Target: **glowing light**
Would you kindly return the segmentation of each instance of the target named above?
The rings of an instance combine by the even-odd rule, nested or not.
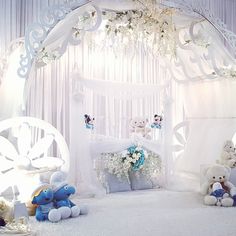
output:
[[[69,151],[66,143],[63,137],[53,126],[42,120],[31,117],[18,117],[6,120],[0,122],[0,133],[11,128],[18,131],[16,136],[17,140],[16,146],[19,147],[17,151],[15,147],[9,140],[4,137],[0,136],[0,162],[1,160],[0,175],[1,180],[0,187],[0,192],[7,188],[7,187],[16,185],[20,191],[20,200],[26,200],[31,195],[32,189],[39,181],[40,177],[40,174],[50,171],[54,171],[60,169],[67,172],[69,168]],[[55,157],[48,157],[47,154],[54,140],[61,154],[61,158]],[[31,127],[44,131],[44,136],[33,145],[31,145],[33,139]]]

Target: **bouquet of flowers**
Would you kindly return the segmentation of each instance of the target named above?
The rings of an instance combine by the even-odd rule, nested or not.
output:
[[[129,165],[132,170],[136,171],[142,168],[146,157],[148,156],[146,150],[145,152],[142,148],[135,146],[130,146],[126,151],[122,153],[122,160],[125,164]]]
[[[104,170],[107,170],[110,174],[114,174],[120,179],[125,178],[129,180],[129,172],[134,170],[137,174],[141,173],[149,179],[161,173],[161,160],[159,155],[150,151],[145,151],[142,147],[133,145],[126,150],[120,153],[106,153],[102,154],[100,160],[97,162],[104,163],[96,167],[97,171],[98,177],[104,185]]]

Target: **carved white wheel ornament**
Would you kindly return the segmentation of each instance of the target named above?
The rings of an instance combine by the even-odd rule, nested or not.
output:
[[[42,174],[60,169],[67,172],[69,169],[69,151],[66,143],[59,131],[50,124],[42,120],[31,117],[15,117],[17,118],[8,119],[0,122],[0,177],[2,182],[9,181],[6,187],[12,185],[11,181],[14,183],[20,181],[19,179],[16,181],[17,176],[28,176],[32,178],[37,175],[37,179]],[[58,157],[49,155],[50,149],[55,142],[60,154]],[[12,142],[2,135],[8,131],[11,132],[17,137]],[[39,140],[35,140],[35,136],[39,136]]]

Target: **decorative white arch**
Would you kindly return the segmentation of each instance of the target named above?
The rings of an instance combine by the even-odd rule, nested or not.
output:
[[[226,27],[221,20],[216,18],[206,9],[199,5],[192,5],[183,1],[170,5],[170,1],[163,1],[164,5],[173,7],[177,9],[175,17],[179,17],[179,14],[183,14],[189,19],[191,23],[182,27],[177,28],[177,34],[176,38],[178,54],[176,59],[172,60],[168,58],[163,58],[165,66],[171,74],[173,79],[178,83],[184,84],[188,84],[192,82],[198,82],[202,80],[219,79],[223,76],[230,77],[228,72],[235,63],[234,55],[236,52],[236,36],[230,31]],[[45,46],[49,48],[53,45],[53,49],[58,49],[58,58],[65,52],[69,42],[77,44],[82,40],[81,36],[74,41],[74,37],[76,32],[73,23],[76,23],[76,16],[85,14],[87,6],[92,6],[95,10],[97,14],[96,23],[89,29],[84,29],[84,31],[96,30],[101,22],[101,9],[94,5],[89,1],[84,1],[82,5],[80,1],[74,1],[68,5],[62,5],[57,7],[48,9],[45,13],[46,16],[51,15],[53,20],[48,23],[41,19],[39,24],[34,25],[27,31],[25,45],[26,43],[26,57],[22,57],[21,62],[21,66],[18,72],[23,78],[28,78],[31,72],[36,68],[44,65],[44,63],[38,63],[39,54],[43,52]],[[59,30],[61,25],[65,25],[65,21],[69,27],[65,40],[61,42],[59,49],[55,47],[53,40],[55,31]],[[172,154],[170,149],[172,141],[172,132],[171,125],[165,131],[165,147],[166,162],[169,162]],[[166,117],[171,117],[172,106],[171,95],[171,84],[169,83],[166,88]],[[226,40],[232,50],[233,55],[221,48],[225,48],[221,37]],[[206,35],[202,35],[206,26],[209,30]],[[215,38],[209,44],[208,37]],[[169,168],[167,175],[172,171]],[[171,120],[168,120],[169,124],[171,124]]]
[[[166,64],[175,80],[180,82],[184,79],[178,79],[179,71],[176,75],[176,69],[181,71],[180,76],[186,80],[195,81],[208,78],[209,79],[217,78],[225,74],[224,68],[235,63],[234,55],[236,55],[236,36],[232,31],[228,30],[226,25],[220,19],[215,17],[204,7],[199,3],[190,4],[189,2],[179,0],[174,2],[167,0],[161,3],[166,7],[177,9],[176,16],[180,13],[186,15],[192,21],[188,28],[184,28],[177,29],[177,35],[176,39],[179,52],[176,60],[165,60]],[[21,56],[20,67],[18,73],[20,77],[28,78],[31,70],[45,65],[46,63],[37,61],[44,51],[47,46],[50,50],[53,46],[55,55],[51,55],[55,58],[62,57],[69,43],[75,45],[80,43],[86,31],[93,31],[97,30],[102,20],[102,10],[97,6],[88,0],[75,0],[63,5],[53,6],[42,12],[39,22],[31,25],[27,28],[25,39],[25,44],[26,56]],[[91,12],[91,6],[97,14],[96,23],[89,28],[80,29],[80,37],[76,37],[76,29],[73,24],[77,23],[79,18],[87,14],[87,18]],[[210,34],[213,38],[215,35],[218,39],[214,38],[214,42],[206,47],[206,51],[199,49],[199,44],[208,39],[201,35],[204,29],[207,24],[211,32],[205,32],[205,36]],[[62,43],[59,39],[57,46],[53,41],[56,40],[55,35],[62,26],[70,27],[63,36]],[[192,76],[188,68],[189,64],[179,55],[186,57],[186,52],[188,55],[189,63],[194,64],[199,73],[194,76]],[[231,54],[227,51],[222,50],[223,43],[218,35],[224,39],[231,49]],[[226,59],[220,65],[215,62],[219,59],[223,53]],[[209,69],[207,72],[202,69],[208,65]],[[187,45],[184,39],[188,38]],[[87,8],[90,6],[90,13]],[[218,36],[214,31],[217,30]],[[215,48],[217,46],[217,55]],[[57,34],[57,37],[62,35]],[[141,3],[142,1],[137,1]]]
[[[46,64],[44,63],[41,64],[36,62],[36,59],[40,52],[42,52],[46,46],[50,45],[57,38],[53,38],[53,31],[57,30],[64,22],[69,22],[69,25],[64,27],[69,27],[68,30],[64,36],[64,40],[57,46],[56,52],[59,57],[63,55],[69,43],[70,44],[76,45],[81,42],[81,38],[76,36],[76,30],[73,24],[76,24],[78,22],[79,18],[84,16],[89,17],[90,11],[89,13],[85,7],[92,6],[97,15],[97,18],[95,24],[88,28],[80,28],[80,34],[83,34],[87,31],[92,31],[96,30],[99,26],[101,22],[101,12],[99,8],[88,0],[74,0],[76,1],[71,1],[66,4],[59,5],[50,7],[41,13],[40,17],[39,22],[31,25],[27,28],[25,38],[25,47],[26,55],[21,57],[20,63],[20,67],[18,71],[19,76],[23,78],[28,78],[30,72],[35,66],[39,67]]]
[[[20,192],[20,197],[25,200],[28,200],[31,195],[32,185],[40,183],[40,176],[46,176],[50,173],[59,169],[65,172],[69,171],[70,164],[69,157],[69,150],[64,138],[57,129],[45,121],[31,117],[14,117],[16,118],[7,119],[0,122],[0,162],[1,160],[0,175],[2,182],[0,185],[0,193],[6,189],[10,185],[18,185]],[[53,145],[55,143],[58,150],[58,156],[50,156],[50,149]],[[11,142],[4,136],[4,132],[7,132],[15,137]]]

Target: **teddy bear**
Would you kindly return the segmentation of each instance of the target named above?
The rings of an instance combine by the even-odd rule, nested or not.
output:
[[[225,207],[229,207],[233,206],[234,202],[234,199],[236,195],[236,188],[229,180],[229,178],[231,170],[230,168],[222,165],[217,164],[205,169],[203,173],[206,180],[205,181],[201,186],[201,193],[205,196],[204,199],[204,203],[207,205],[217,205],[221,205]],[[221,188],[223,189],[217,192],[214,191]],[[218,182],[218,187],[214,184]],[[219,182],[221,186],[220,188],[219,186]],[[219,203],[219,197],[220,199],[220,204]]]
[[[12,204],[2,197],[0,199],[0,226],[5,226],[5,225],[13,220],[13,208]]]
[[[162,125],[162,123],[163,117],[160,115],[155,114],[154,116],[154,120],[152,124],[151,123],[151,128],[156,128],[161,129]]]
[[[140,117],[136,117],[132,119],[131,118],[130,125],[130,133],[132,134],[136,134],[140,135],[145,138],[150,139],[151,137],[149,133],[150,133],[151,129],[148,127],[146,127],[148,122],[148,119],[147,119]]]
[[[32,194],[32,204],[33,204],[37,205],[36,210],[35,216],[38,221],[43,221],[48,220],[52,222],[57,222],[61,220],[61,212],[57,209],[55,209],[53,201],[53,191],[50,185],[46,184],[40,184],[40,186],[36,188]]]
[[[232,168],[236,167],[236,155],[234,145],[232,141],[231,140],[227,140],[227,142],[226,140],[223,146],[223,149],[221,154],[220,159],[218,162],[218,163],[229,167]]]
[[[87,114],[84,115],[84,117],[87,130],[88,129],[92,129],[93,131],[94,127],[94,123],[95,119],[94,117],[92,118]]]
[[[68,213],[66,214],[62,214],[62,219],[65,219],[71,217],[78,217],[79,215],[83,215],[87,214],[88,210],[86,206],[81,205],[80,207],[76,206],[69,198],[71,195],[75,194],[75,188],[67,183],[66,181],[66,177],[65,173],[61,171],[56,171],[58,172],[53,173],[50,180],[50,183],[53,188],[54,196],[54,206],[59,210],[64,207],[68,209]]]

